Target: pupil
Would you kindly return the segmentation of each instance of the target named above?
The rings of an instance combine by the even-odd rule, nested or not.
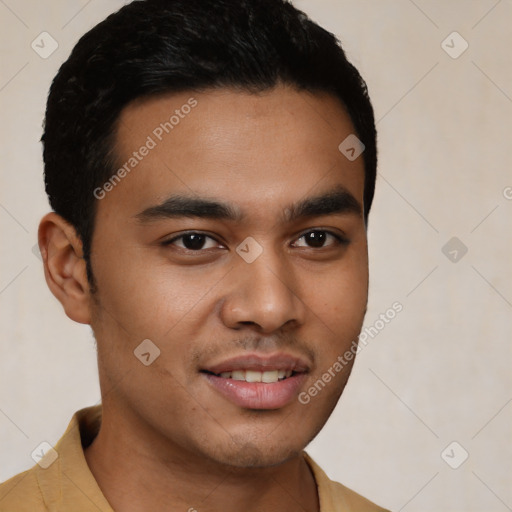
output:
[[[204,239],[205,235],[199,234],[187,234],[189,235],[185,235],[183,239],[183,243],[186,248],[190,250],[200,250],[204,244]]]
[[[314,231],[309,233],[306,235],[306,240],[308,244],[314,247],[322,247],[325,240],[326,235],[324,232],[318,231]]]

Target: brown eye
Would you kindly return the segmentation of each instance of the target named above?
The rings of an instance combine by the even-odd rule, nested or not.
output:
[[[182,237],[184,247],[190,250],[198,250],[202,249],[205,243],[205,235],[199,234],[189,234]]]
[[[202,249],[206,249],[214,247],[217,243],[212,237],[202,233],[193,232],[189,233],[185,233],[163,243],[164,246],[175,245],[181,248],[192,251],[201,251]],[[208,240],[211,240],[214,244],[209,247],[204,247]],[[176,242],[180,241],[180,243]]]
[[[306,245],[298,245],[302,247],[318,248],[322,248],[331,246],[335,246],[344,245],[348,244],[348,240],[341,236],[329,231],[325,230],[312,230],[306,233],[305,233],[298,238],[298,240],[304,239]],[[334,239],[334,243],[324,244],[330,238]]]
[[[326,233],[321,231],[313,231],[303,235],[307,244],[313,247],[322,247],[324,244],[327,237]]]

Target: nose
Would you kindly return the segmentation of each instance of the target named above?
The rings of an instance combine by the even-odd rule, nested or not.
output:
[[[247,325],[253,325],[259,332],[268,334],[290,325],[301,325],[304,321],[306,307],[300,296],[301,290],[292,268],[286,261],[277,254],[265,250],[261,256],[251,263],[247,263],[241,259],[236,263],[236,267],[230,274],[230,291],[224,298],[221,310],[222,321],[228,328],[239,329]]]

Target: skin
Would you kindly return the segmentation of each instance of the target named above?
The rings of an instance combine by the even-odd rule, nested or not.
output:
[[[91,262],[98,290],[92,297],[86,275],[80,240],[71,226],[53,212],[42,218],[39,235],[48,285],[73,320],[91,325],[97,341],[99,371],[103,405],[103,422],[97,438],[85,452],[87,463],[106,497],[116,511],[169,510],[227,511],[294,510],[319,511],[318,497],[313,475],[300,453],[327,421],[347,382],[353,360],[305,406],[295,399],[285,406],[274,410],[248,409],[234,405],[209,384],[199,370],[208,365],[249,352],[271,354],[281,351],[303,358],[311,366],[300,392],[308,389],[347,350],[360,331],[366,309],[368,286],[367,236],[363,216],[352,211],[326,215],[316,215],[285,223],[281,218],[286,205],[342,187],[363,207],[364,165],[362,156],[351,162],[340,153],[337,146],[355,129],[338,100],[328,95],[302,92],[280,85],[268,92],[253,94],[225,89],[198,93],[189,92],[136,101],[123,110],[118,124],[116,150],[120,167],[142,145],[157,126],[194,96],[198,105],[174,127],[124,179],[98,203]],[[247,217],[240,221],[199,218],[156,218],[142,222],[136,215],[176,193],[210,198],[237,206]],[[183,237],[168,245],[161,244],[191,229],[208,235],[200,252],[187,251]],[[160,348],[160,356],[147,367],[134,356],[134,349],[146,338]],[[234,251],[250,235],[260,244],[264,252],[250,265]],[[327,235],[320,246],[310,245],[303,235],[315,230]],[[350,242],[341,245],[327,232],[345,236]]]

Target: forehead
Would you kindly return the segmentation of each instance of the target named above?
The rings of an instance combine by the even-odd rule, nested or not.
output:
[[[279,85],[274,89],[257,94],[226,89],[162,95],[133,102],[121,112],[116,133],[115,152],[117,159],[115,172],[123,168],[122,175],[99,205],[99,210],[115,205],[118,212],[136,213],[176,193],[202,196],[223,197],[239,205],[244,212],[251,208],[269,211],[278,203],[289,203],[315,189],[325,191],[341,183],[362,204],[364,181],[363,157],[350,161],[337,149],[341,142],[354,132],[353,124],[338,99],[327,94],[315,94]]]

